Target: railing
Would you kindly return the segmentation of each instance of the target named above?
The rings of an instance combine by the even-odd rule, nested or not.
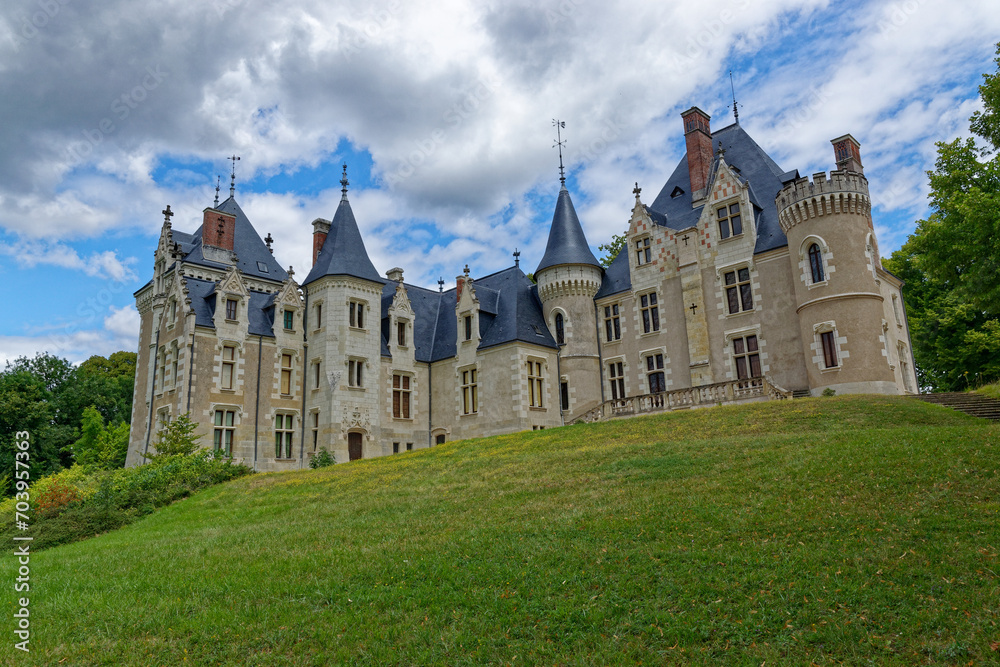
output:
[[[575,419],[573,423],[588,423],[608,419],[643,414],[752,401],[791,399],[793,393],[776,385],[767,376],[748,379],[722,382],[695,387],[611,400],[605,402]]]

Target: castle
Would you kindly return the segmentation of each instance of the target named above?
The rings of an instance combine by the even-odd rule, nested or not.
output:
[[[850,134],[833,140],[837,170],[806,177],[780,168],[737,123],[712,132],[709,115],[694,106],[682,115],[687,152],[651,204],[644,204],[637,184],[624,247],[606,270],[593,256],[563,179],[543,257],[530,280],[518,265],[474,279],[466,265],[452,290],[428,289],[403,282],[403,269],[393,268],[383,278],[371,263],[348,199],[346,167],[341,200],[333,219],[313,221],[313,267],[300,285],[278,264],[233,197],[204,210],[201,228],[190,234],[172,229],[168,205],[155,257],[152,280],[135,293],[141,327],[128,465],[139,465],[155,447],[157,430],[189,411],[205,446],[221,449],[258,470],[300,469],[322,448],[342,461],[381,456],[469,437],[549,427],[639,411],[824,393],[913,393],[917,390],[899,280],[881,267],[858,143]]]

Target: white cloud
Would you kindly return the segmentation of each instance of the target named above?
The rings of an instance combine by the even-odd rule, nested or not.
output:
[[[97,252],[83,257],[73,248],[61,243],[49,243],[37,241],[19,241],[9,245],[0,247],[0,252],[12,258],[22,267],[33,268],[39,265],[48,265],[81,271],[88,276],[106,278],[119,282],[134,280],[137,275],[132,267],[139,261],[132,257],[120,259],[114,251]]]

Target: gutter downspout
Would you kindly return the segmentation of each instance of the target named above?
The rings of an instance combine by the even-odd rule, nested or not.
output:
[[[258,450],[258,441],[259,433],[258,429],[259,419],[260,380],[261,374],[262,348],[262,334],[259,334],[258,347],[258,360],[256,386],[254,428],[255,426],[254,440],[254,461],[253,470],[257,472]]]
[[[304,467],[304,448],[305,432],[306,410],[306,394],[307,374],[308,328],[307,324],[308,316],[308,306],[309,296],[306,290],[304,302],[302,323],[303,329],[303,345],[301,382],[302,404],[300,424],[300,469]]]
[[[565,426],[565,421],[563,408],[562,393],[561,363],[561,352],[565,344],[558,345],[557,352],[557,382],[558,388],[557,392],[559,404],[559,410],[561,425]]]
[[[604,376],[603,369],[603,355],[601,343],[601,331],[599,311],[599,306],[595,303],[595,324],[597,331],[597,338],[599,365],[599,372],[601,395],[601,401],[602,405],[606,401],[605,394]]]

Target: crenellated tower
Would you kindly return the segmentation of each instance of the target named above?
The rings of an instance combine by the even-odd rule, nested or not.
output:
[[[868,182],[863,173],[858,142],[850,134],[833,140],[839,169],[826,174],[822,172],[787,183],[776,198],[780,226],[787,237],[801,337],[811,394],[818,395],[829,387],[840,393],[900,393],[889,358],[884,328],[885,296],[881,276],[886,274],[881,267],[874,235]]]

